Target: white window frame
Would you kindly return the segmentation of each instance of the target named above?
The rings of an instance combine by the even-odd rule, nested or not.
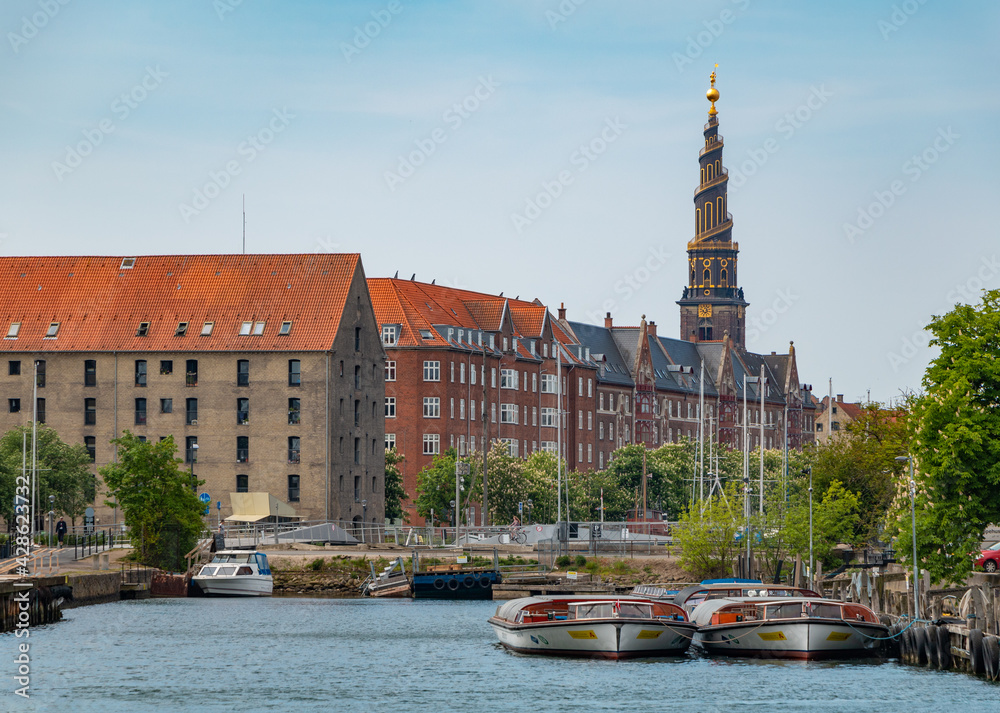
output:
[[[517,390],[518,386],[519,372],[514,369],[501,369],[500,382],[500,389]]]
[[[426,382],[440,382],[440,361],[425,360],[423,363],[423,380]]]
[[[384,346],[395,346],[398,340],[397,324],[384,324],[381,329],[381,339]]]
[[[396,433],[385,433],[385,449],[388,450],[395,448],[396,442]]]
[[[396,363],[395,359],[390,361],[386,361],[385,368],[385,375],[384,380],[387,382],[396,382]]]
[[[557,425],[556,419],[557,415],[557,408],[543,407],[541,410],[541,418],[540,423],[542,427],[550,427],[555,428]]]
[[[440,434],[424,434],[423,436],[423,447],[422,451],[423,455],[438,455],[440,452]]]
[[[440,418],[440,397],[423,397],[423,418]]]
[[[550,393],[554,394],[557,393],[557,377],[553,374],[542,374],[541,387],[541,393]]]
[[[395,418],[396,414],[396,397],[385,397],[385,409],[384,407],[385,418]]]
[[[501,403],[500,408],[500,424],[518,424],[518,408],[516,404]]]
[[[557,441],[541,441],[541,451],[553,454],[557,452]]]

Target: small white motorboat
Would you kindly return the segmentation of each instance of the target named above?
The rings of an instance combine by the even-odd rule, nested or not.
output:
[[[811,660],[820,659],[837,659],[878,655],[880,641],[889,632],[871,609],[861,604],[807,597],[758,598],[746,597],[709,599],[696,606],[690,618],[699,628],[694,640],[695,645],[714,655]]]
[[[203,566],[197,575],[192,578],[192,582],[206,595],[219,596],[271,596],[273,587],[273,578],[268,565],[266,554],[260,552],[235,550],[217,552],[210,563]]]
[[[688,648],[696,629],[682,609],[674,604],[627,596],[582,595],[559,597],[527,597],[502,603],[489,621],[502,645],[519,653],[615,659],[683,655]]]

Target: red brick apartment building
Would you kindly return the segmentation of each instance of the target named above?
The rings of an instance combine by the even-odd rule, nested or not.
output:
[[[214,503],[222,501],[221,518],[231,514],[229,493],[264,491],[290,504],[303,519],[384,520],[383,388],[384,356],[359,255],[189,255],[121,257],[0,257],[2,351],[8,363],[0,370],[0,430],[31,423],[34,364],[38,362],[38,419],[54,428],[65,442],[86,444],[97,468],[117,458],[110,441],[127,429],[148,440],[173,435],[183,459],[201,480]],[[95,504],[103,523],[112,521],[101,492]]]

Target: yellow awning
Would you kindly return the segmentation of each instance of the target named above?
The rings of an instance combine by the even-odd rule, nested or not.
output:
[[[297,514],[291,506],[283,502],[266,492],[250,492],[248,493],[230,493],[230,498],[233,514],[224,519],[228,521],[245,522],[257,522],[271,517],[286,518],[298,518]]]

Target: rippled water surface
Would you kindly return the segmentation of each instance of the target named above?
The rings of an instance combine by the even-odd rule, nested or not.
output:
[[[365,600],[274,598],[254,600],[164,599],[93,606],[67,611],[63,622],[31,631],[32,697],[29,702],[12,695],[14,637],[0,636],[3,687],[0,710],[121,713],[148,711],[392,711],[591,711],[668,712],[761,711],[929,713],[1000,713],[1000,687],[964,674],[917,669],[892,662],[814,663],[708,659],[693,653],[679,659],[612,662],[530,657],[508,653],[499,647],[486,620],[496,608],[493,602],[415,602],[407,600]]]

